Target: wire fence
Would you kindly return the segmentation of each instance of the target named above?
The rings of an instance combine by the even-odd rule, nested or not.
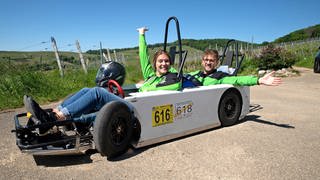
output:
[[[13,68],[16,66],[10,66],[13,64],[17,64],[30,63],[34,66],[35,70],[49,70],[57,68],[57,63],[55,55],[54,57],[54,52],[50,51],[49,52],[47,47],[45,50],[37,51],[37,53],[33,52],[0,52],[0,58],[1,62],[6,64]],[[133,50],[130,52],[122,51],[116,52],[114,49],[111,53],[109,50],[102,53],[92,54],[84,53],[84,61],[88,68],[97,68],[103,63],[110,61],[116,61],[125,65],[127,61],[134,60],[138,60],[138,50]],[[314,56],[318,49],[320,45],[320,37],[309,39],[283,43],[274,44],[274,46],[289,50],[296,55],[300,57],[305,57]],[[69,51],[64,51],[59,54],[63,68],[82,68],[80,61],[79,52]],[[255,46],[251,43],[239,43],[239,51],[245,54],[250,59],[260,54],[263,48],[267,46]],[[188,48],[188,55],[186,61],[197,61],[201,59],[203,51],[193,49],[189,50]],[[217,45],[211,45],[207,48],[218,50],[219,54],[223,53],[225,47],[220,47],[216,44]],[[36,46],[41,45],[48,43],[49,42],[42,42],[35,45],[28,46],[28,48]],[[230,50],[235,50],[235,45],[229,47]]]
[[[320,46],[320,37],[316,37],[318,38],[312,38],[304,40],[295,41],[282,43],[277,43],[273,45],[276,47],[280,47],[286,50],[291,51],[296,55],[300,56],[304,57],[303,56],[307,57],[308,56],[314,56],[317,50]],[[255,48],[254,48],[250,51],[247,52],[247,54],[251,57],[253,57],[259,55],[264,48],[266,48],[266,46],[259,46]]]

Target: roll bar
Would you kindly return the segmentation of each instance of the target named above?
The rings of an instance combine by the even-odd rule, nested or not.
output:
[[[178,19],[174,16],[170,17],[169,17],[166,23],[165,31],[164,44],[163,50],[166,51],[167,45],[168,30],[170,21],[173,20],[175,21],[177,34],[178,41],[178,45],[179,47],[178,52],[177,52],[175,47],[172,48],[171,46],[170,51],[172,53],[174,53],[170,56],[175,56],[175,54],[179,54],[179,66],[178,77],[181,81],[182,80],[183,70],[184,63],[186,59],[187,53],[187,51],[182,51],[182,47],[180,31],[179,23]],[[175,57],[171,57],[172,61],[172,65],[174,62]],[[183,58],[182,53],[185,53]]]
[[[238,42],[233,39],[232,39],[228,41],[225,47],[220,61],[222,65],[229,65],[227,66],[231,67],[233,63],[233,57],[235,57],[235,70],[233,74],[231,75],[237,75],[238,70],[239,70],[243,60],[245,56],[244,54],[240,54],[239,51],[239,49]],[[229,50],[229,47],[232,43],[235,44],[235,55],[234,52]],[[240,58],[241,56],[241,60]]]

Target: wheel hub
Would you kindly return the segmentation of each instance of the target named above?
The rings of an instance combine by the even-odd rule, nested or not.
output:
[[[234,103],[231,99],[226,103],[225,108],[225,109],[227,116],[232,116],[233,115],[235,110],[235,104]]]
[[[123,128],[121,128],[123,127],[119,125],[116,129],[117,134],[121,134]]]
[[[232,109],[232,105],[230,104],[228,104],[226,108],[227,108],[228,111],[231,111]]]

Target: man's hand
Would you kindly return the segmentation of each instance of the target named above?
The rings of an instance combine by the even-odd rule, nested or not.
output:
[[[273,71],[271,72],[267,74],[266,74],[258,80],[260,85],[275,86],[277,86],[281,84],[282,82],[281,78],[279,77],[273,77],[273,76],[275,72],[276,71]]]

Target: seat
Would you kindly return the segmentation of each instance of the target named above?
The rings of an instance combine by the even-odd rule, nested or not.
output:
[[[240,53],[238,46],[238,42],[237,42],[234,40],[229,40],[226,45],[220,60],[221,64],[221,65],[218,69],[218,70],[220,69],[221,71],[229,73],[231,75],[236,76],[240,68],[245,55]],[[230,49],[229,47],[231,43],[234,43],[235,45],[235,50],[228,50]]]
[[[227,51],[225,57],[225,59],[222,63],[222,65],[226,65],[230,67],[232,66],[233,61],[234,51]]]
[[[169,54],[171,59],[171,64],[174,64],[175,60],[175,57],[177,53],[176,50],[176,46],[171,46],[169,50]]]

